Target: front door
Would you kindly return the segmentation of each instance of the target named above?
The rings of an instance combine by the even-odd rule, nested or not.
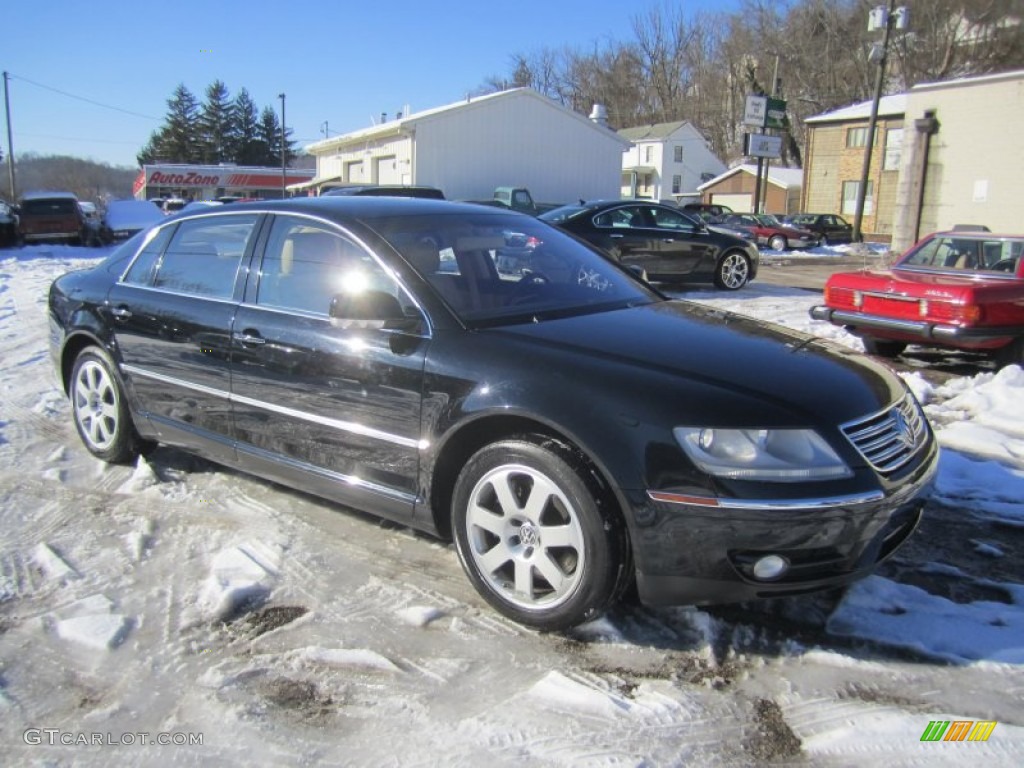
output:
[[[260,473],[294,483],[298,476],[310,490],[394,519],[410,516],[417,491],[423,366],[427,342],[425,321],[415,331],[395,331],[329,317],[330,302],[335,295],[371,288],[395,295],[414,318],[419,312],[398,283],[366,249],[328,223],[304,217],[280,215],[274,219],[260,265],[258,284],[249,288],[232,325],[232,397],[240,460],[259,466]]]

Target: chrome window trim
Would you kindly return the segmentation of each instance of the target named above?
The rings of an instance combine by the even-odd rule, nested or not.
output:
[[[408,448],[421,449],[427,447],[427,442],[420,439],[403,437],[352,422],[333,419],[271,403],[231,393],[227,391],[179,379],[154,372],[128,364],[123,364],[119,367],[125,373],[188,389],[222,399],[228,402],[243,404],[277,413],[342,431],[386,442]]]

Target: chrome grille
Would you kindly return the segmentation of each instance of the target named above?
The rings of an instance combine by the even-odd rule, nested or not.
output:
[[[868,463],[881,474],[890,474],[906,464],[925,443],[927,432],[927,424],[920,407],[909,393],[901,402],[886,410],[864,419],[842,425],[842,431]]]

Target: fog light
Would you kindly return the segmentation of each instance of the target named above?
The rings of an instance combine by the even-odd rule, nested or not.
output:
[[[782,576],[788,569],[789,565],[786,559],[777,555],[769,555],[759,559],[753,564],[752,571],[756,579],[763,580],[773,580]]]

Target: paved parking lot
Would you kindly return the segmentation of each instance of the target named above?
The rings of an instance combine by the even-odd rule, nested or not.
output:
[[[872,251],[867,251],[863,254],[851,253],[841,256],[768,255],[762,254],[760,267],[756,281],[772,284],[818,291],[822,290],[829,276],[835,272],[849,271],[867,267],[885,267],[889,261],[887,257]]]

